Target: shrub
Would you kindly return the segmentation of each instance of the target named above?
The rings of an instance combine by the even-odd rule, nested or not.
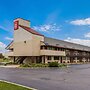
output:
[[[49,65],[49,67],[58,67],[59,66],[58,62],[50,62]]]
[[[0,54],[0,58],[4,58],[3,54],[1,52]]]
[[[59,67],[66,67],[68,65],[66,64],[62,63],[64,64],[59,64]]]
[[[28,64],[21,64],[20,67],[30,67],[30,65]]]
[[[31,63],[27,64],[21,64],[20,67],[48,67],[48,64],[44,64],[38,63],[39,64],[34,63],[30,64]]]
[[[57,62],[51,62],[48,64],[36,63],[31,63],[25,64],[21,64],[20,67],[66,67],[68,65],[64,64],[60,64]]]

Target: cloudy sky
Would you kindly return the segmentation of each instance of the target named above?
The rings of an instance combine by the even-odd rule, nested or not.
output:
[[[0,52],[3,52],[5,47],[13,40],[13,20],[18,17],[19,17],[30,20],[31,22],[31,27],[38,31],[46,36],[63,40],[67,41],[81,44],[85,45],[90,46],[90,0],[0,0]]]

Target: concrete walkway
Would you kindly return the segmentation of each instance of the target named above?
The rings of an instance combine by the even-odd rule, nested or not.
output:
[[[0,65],[0,67],[9,68],[16,68],[20,66],[21,65],[9,65],[3,66],[5,65]]]

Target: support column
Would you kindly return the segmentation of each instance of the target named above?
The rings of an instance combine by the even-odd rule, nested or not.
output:
[[[39,57],[34,57],[34,63],[36,63],[36,59]]]
[[[14,57],[14,64],[15,62],[15,55]]]
[[[77,64],[77,57],[75,57],[75,61]]]
[[[88,63],[90,61],[89,57],[88,59]]]
[[[54,62],[54,56],[51,56],[51,62]]]
[[[83,61],[84,63],[87,62],[86,58],[83,58]]]
[[[61,57],[59,55],[59,63],[61,63]]]
[[[67,63],[68,59],[67,61],[67,56],[66,59],[65,63]]]
[[[47,56],[45,56],[45,63],[48,63],[47,58]]]
[[[43,55],[42,58],[42,63],[45,63],[45,59],[44,61],[45,57]]]

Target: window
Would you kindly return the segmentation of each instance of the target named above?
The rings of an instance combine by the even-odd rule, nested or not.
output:
[[[89,55],[89,53],[86,54]]]
[[[47,41],[45,44],[46,45],[48,45]]]
[[[54,60],[59,60],[59,56],[54,56]]]
[[[67,60],[70,60],[70,57],[67,57]]]
[[[66,57],[62,57],[62,60],[66,60]]]
[[[52,47],[48,47],[49,50],[52,50]]]
[[[78,51],[74,51],[73,55],[79,55]]]
[[[51,56],[47,56],[47,60],[51,60]]]
[[[43,49],[43,46],[39,47],[42,49]]]
[[[56,49],[59,51],[59,48]]]
[[[55,47],[55,50],[57,50],[57,47]]]
[[[61,51],[61,48],[58,48],[59,51]]]
[[[82,55],[86,55],[86,52],[82,52]]]
[[[65,51],[65,49],[63,48],[61,48],[61,51]]]
[[[47,46],[45,46],[45,49],[47,49]]]

